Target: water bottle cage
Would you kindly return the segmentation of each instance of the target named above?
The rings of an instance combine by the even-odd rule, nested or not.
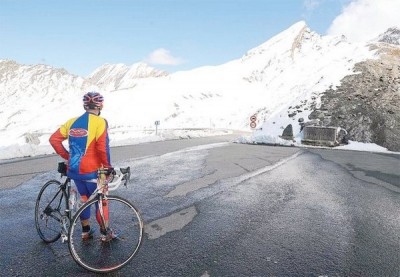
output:
[[[75,210],[76,208],[77,203],[78,199],[76,198],[78,198],[78,194],[75,188],[71,188],[69,198],[69,206],[70,210]]]

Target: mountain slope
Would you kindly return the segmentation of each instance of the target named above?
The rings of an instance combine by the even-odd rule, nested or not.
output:
[[[329,126],[339,126],[347,131],[347,139],[357,141],[375,143],[393,151],[400,152],[400,47],[386,43],[379,42],[371,44],[370,47],[377,50],[379,54],[379,58],[375,60],[369,60],[355,64],[355,71],[357,73],[346,76],[335,90],[331,89],[325,92],[322,101],[320,108],[313,111],[309,118],[319,121],[320,125]]]
[[[301,117],[307,118],[310,111],[305,109],[318,104],[320,95],[326,90],[340,84],[340,80],[345,76],[352,73],[353,67],[356,63],[373,57],[374,52],[364,45],[356,45],[348,43],[344,38],[328,37],[323,37],[311,31],[304,22],[299,22],[271,39],[265,43],[249,51],[240,59],[216,67],[205,67],[186,72],[171,74],[168,79],[154,81],[138,86],[132,91],[132,95],[146,95],[153,100],[159,89],[163,92],[175,96],[164,104],[170,106],[169,115],[157,118],[169,127],[174,125],[188,127],[192,126],[243,129],[249,129],[249,116],[256,114],[258,127],[267,122],[263,129],[268,129],[271,135],[280,135],[284,127],[288,124],[288,120],[293,121]],[[297,110],[295,115],[288,119],[288,107],[296,107],[302,105],[302,113]],[[307,106],[302,104],[305,100]]]

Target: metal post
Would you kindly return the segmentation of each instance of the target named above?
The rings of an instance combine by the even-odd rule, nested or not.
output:
[[[158,120],[156,121],[154,122],[156,123],[154,123],[156,127],[156,136],[158,132],[158,125],[160,125],[160,121]]]

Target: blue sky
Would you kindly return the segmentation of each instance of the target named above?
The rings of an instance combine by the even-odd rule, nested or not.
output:
[[[10,59],[22,64],[46,64],[59,68],[64,68],[74,74],[86,76],[105,63],[122,63],[129,65],[143,60],[155,67],[172,72],[190,69],[206,65],[218,65],[239,58],[252,48],[256,47],[300,20],[304,20],[312,30],[322,35],[348,32],[348,35],[359,33],[359,30],[349,30],[348,22],[359,22],[376,3],[386,8],[376,14],[376,22],[381,22],[386,17],[386,25],[400,24],[398,13],[391,18],[387,13],[400,9],[400,0],[214,0],[71,0],[67,1],[49,0],[0,0],[0,59]],[[364,19],[377,28],[371,17]]]

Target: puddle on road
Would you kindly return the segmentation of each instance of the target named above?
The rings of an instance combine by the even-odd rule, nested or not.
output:
[[[195,206],[191,206],[191,207],[181,210],[175,213],[163,218],[154,221],[146,224],[145,229],[145,233],[147,233],[149,239],[156,239],[170,232],[180,230],[192,221],[197,214],[198,214]]]

